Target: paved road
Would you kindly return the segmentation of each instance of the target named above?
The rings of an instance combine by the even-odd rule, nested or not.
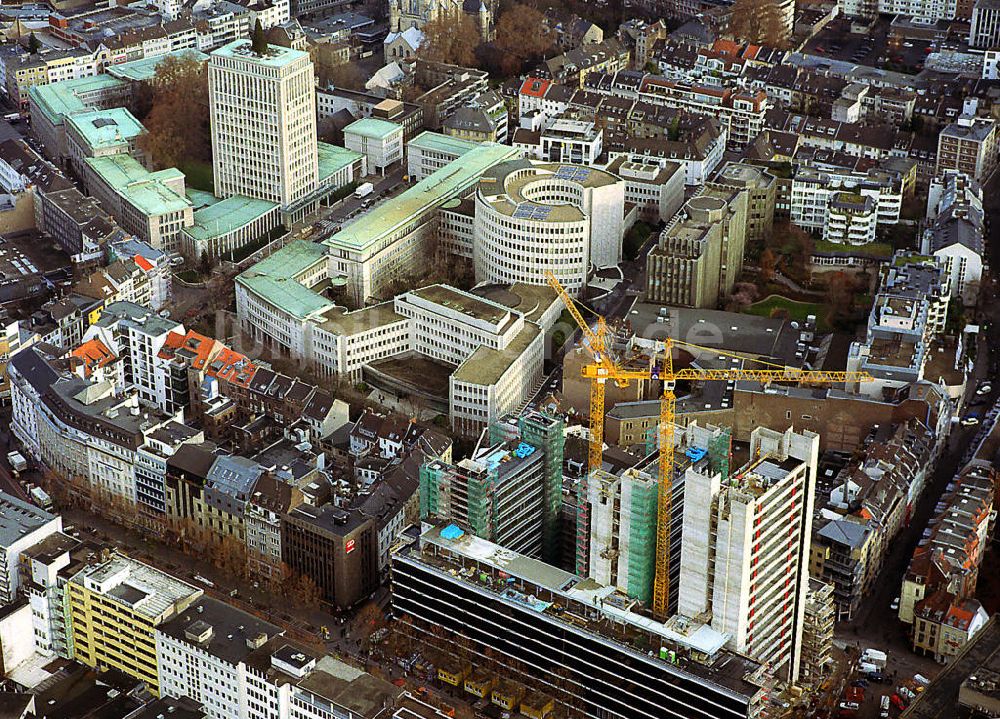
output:
[[[373,192],[364,198],[357,198],[352,194],[328,208],[322,208],[318,215],[310,216],[307,220],[292,227],[292,235],[296,238],[309,237],[315,240],[323,239],[332,233],[332,228],[346,223],[360,214],[374,211],[380,202],[401,192],[410,186],[402,180],[406,170],[405,166],[399,165],[383,176],[370,176],[361,179],[365,182],[371,182],[374,187]],[[314,224],[320,222],[326,223],[326,227],[313,230]]]
[[[0,411],[0,490],[26,501],[30,501],[29,496],[20,483],[13,475],[6,458],[7,453],[17,447],[10,447],[11,438],[10,429],[10,422],[11,416],[9,407]]]

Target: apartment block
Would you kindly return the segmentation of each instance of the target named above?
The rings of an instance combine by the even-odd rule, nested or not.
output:
[[[769,236],[773,228],[778,182],[777,178],[765,169],[748,163],[732,162],[722,167],[712,180],[713,185],[746,191],[747,196],[746,223],[746,239],[759,241]]]
[[[800,677],[802,681],[815,683],[823,680],[836,664],[833,657],[835,616],[832,585],[810,578],[803,622],[802,643],[802,659]]]
[[[366,159],[367,174],[373,174],[377,171],[384,174],[385,170],[392,165],[403,160],[403,127],[395,123],[375,118],[362,118],[344,128],[344,146],[348,149],[362,154]]]
[[[936,159],[935,174],[941,174],[948,170],[963,173],[975,180],[984,181],[991,174],[1000,159],[1000,130],[996,121],[992,119],[962,115],[958,120],[944,128],[939,134]]]
[[[875,379],[864,384],[864,392],[880,397],[883,387],[898,388],[910,382],[921,380],[931,359],[930,345],[944,329],[950,297],[947,274],[943,263],[902,257],[883,270],[880,280],[880,288],[870,313],[865,340],[852,343],[848,358],[848,370],[862,368]]]
[[[378,586],[381,579],[378,566],[379,554],[377,527],[374,518],[359,508],[343,509],[330,504],[319,506],[303,503],[281,518],[281,543],[282,561],[295,571],[309,576],[319,588],[325,601],[338,608],[348,609],[367,598]]]
[[[51,535],[61,531],[62,527],[61,517],[54,515],[4,492],[0,492],[0,600],[4,605],[13,603],[17,597],[21,582],[20,564],[22,552]]]
[[[949,275],[949,289],[952,298],[960,300],[966,307],[978,301],[981,284],[985,251],[985,215],[983,205],[983,192],[979,183],[964,173],[946,171],[943,175],[932,178],[928,194],[927,225],[921,238],[921,252],[943,261]]]
[[[822,233],[824,239],[842,244],[864,244],[874,241],[876,226],[898,223],[904,194],[902,178],[896,173],[873,169],[864,173],[847,170],[821,170],[807,164],[798,168],[791,181],[790,212],[791,221],[800,227]]]
[[[461,460],[456,466],[436,460],[422,467],[420,474],[420,518],[429,521],[451,521],[476,535],[522,554],[552,561],[556,558],[563,455],[563,422],[533,411],[520,417],[504,417],[491,424],[488,443],[470,458]]]
[[[808,563],[819,440],[819,436],[811,432],[795,433],[791,428],[782,434],[760,427],[750,436],[751,462],[731,474],[724,482],[720,474],[703,474],[689,469],[685,478],[684,521],[678,614],[694,618],[704,617],[714,630],[728,635],[730,648],[771,665],[777,675],[794,682],[800,677],[803,625],[809,585]]]
[[[155,248],[170,252],[179,252],[182,245],[182,230],[194,225],[194,208],[185,191],[185,176],[174,167],[151,173],[130,154],[118,153],[110,155],[84,158],[84,183],[90,192],[124,229]]]
[[[661,234],[658,244],[647,255],[647,299],[652,302],[697,308],[714,308],[730,294],[742,266],[747,226],[747,194],[742,190],[707,188],[686,202],[681,211]]]
[[[770,105],[766,92],[759,90],[755,91],[736,87],[721,87],[680,82],[653,75],[642,75],[637,84],[631,81],[636,74],[629,71],[613,74],[592,73],[587,76],[582,89],[601,94],[643,100],[653,105],[669,107],[718,118],[726,130],[726,135],[731,149],[741,149],[755,139],[765,127],[765,115]]]
[[[639,209],[640,216],[649,223],[669,222],[680,209],[684,200],[685,173],[680,163],[670,162],[661,163],[643,159],[631,160],[624,156],[620,156],[607,165],[608,171],[618,176],[623,180],[625,188],[625,201],[635,204]]]
[[[946,661],[960,651],[969,637],[952,636],[955,642],[941,643],[941,626],[934,628],[934,637],[930,636],[933,625],[950,624],[957,634],[974,627],[971,623],[976,617],[966,615],[964,624],[950,621],[951,607],[961,608],[965,600],[974,598],[984,554],[994,531],[993,508],[997,474],[993,468],[981,460],[973,460],[961,470],[939,503],[941,508],[928,526],[929,536],[925,536],[915,549],[903,578],[900,594],[899,620],[907,624],[915,624],[918,617],[922,617],[924,631],[911,634],[915,649],[934,656],[938,661]],[[955,612],[955,618],[962,616],[962,612]]]
[[[167,621],[157,626],[155,636],[161,696],[189,697],[202,704],[208,719],[328,719],[333,716],[360,719],[387,717],[402,697],[403,691],[390,683],[297,644],[277,626],[215,599],[201,598]]]
[[[646,431],[644,441],[645,457],[622,469],[602,470],[581,477],[578,490],[577,527],[577,573],[611,586],[640,601],[648,602],[652,594],[655,573],[659,486],[656,426],[659,417],[657,408],[656,420]],[[676,435],[674,474],[671,486],[671,503],[674,509],[668,534],[671,549],[669,566],[670,588],[667,605],[670,613],[676,612],[682,567],[683,511],[686,481],[688,470],[729,476],[730,435],[729,431],[692,421]]]
[[[91,668],[104,667],[116,669],[145,682],[153,696],[160,696],[160,689],[156,645],[156,631],[158,627],[185,610],[203,594],[201,590],[152,567],[122,555],[117,554],[105,557],[79,571],[69,579],[67,608],[71,622],[71,644],[70,657]]]

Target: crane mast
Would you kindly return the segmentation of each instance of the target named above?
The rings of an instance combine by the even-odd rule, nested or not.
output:
[[[752,380],[764,383],[785,382],[800,384],[821,384],[871,381],[871,376],[864,372],[812,370],[776,365],[766,369],[727,368],[723,369],[686,368],[675,370],[673,364],[674,345],[719,354],[729,353],[668,338],[663,343],[662,366],[649,369],[623,368],[609,350],[607,322],[598,315],[595,330],[585,321],[574,300],[551,272],[546,272],[546,279],[557,293],[584,334],[586,347],[595,361],[583,367],[582,376],[591,380],[590,407],[590,441],[588,451],[588,475],[602,467],[605,384],[609,379],[622,388],[634,380],[660,379],[663,383],[658,431],[659,447],[655,575],[652,598],[652,612],[657,618],[665,619],[669,608],[670,584],[672,505],[675,444],[676,381]]]

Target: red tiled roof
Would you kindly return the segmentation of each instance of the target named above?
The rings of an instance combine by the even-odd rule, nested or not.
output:
[[[135,263],[142,269],[147,272],[151,271],[154,267],[146,258],[142,256],[137,254],[134,258]]]
[[[210,376],[215,376],[230,383],[245,387],[248,386],[258,368],[245,356],[225,346],[214,358],[206,371]]]
[[[208,361],[215,344],[213,339],[193,331],[189,331],[185,334],[174,332],[169,333],[159,353],[160,357],[166,359],[172,358],[177,350],[184,349],[194,354],[191,365],[196,369],[203,369]]]
[[[726,39],[720,39],[722,38],[716,40],[712,47],[714,51],[724,55],[739,55],[741,46],[736,42]]]
[[[530,77],[528,77],[522,84],[520,90],[520,94],[535,97],[544,97],[550,85],[552,84],[550,80]]]
[[[84,367],[84,378],[89,377],[95,369],[108,365],[117,358],[111,351],[100,339],[95,338],[80,345],[71,352],[71,356],[81,360]]]

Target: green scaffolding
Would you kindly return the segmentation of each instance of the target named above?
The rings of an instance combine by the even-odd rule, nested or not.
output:
[[[655,569],[658,486],[657,481],[633,481],[631,485],[629,544],[629,554],[626,591],[629,595],[643,602],[651,601]]]
[[[441,516],[441,486],[443,475],[450,470],[449,466],[436,463],[428,463],[421,467],[419,473],[419,486],[420,518],[424,520],[431,516]]]
[[[720,474],[723,482],[728,480],[730,472],[731,442],[731,430],[727,428],[719,431],[712,437],[707,448],[709,460],[709,467],[712,474]]]

